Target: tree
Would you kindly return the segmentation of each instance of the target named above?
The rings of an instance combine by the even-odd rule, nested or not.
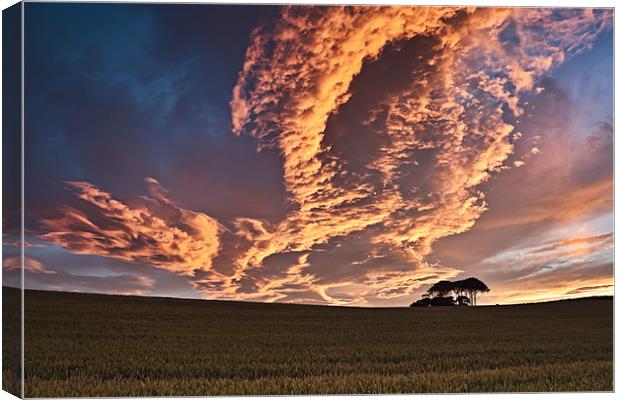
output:
[[[469,304],[476,306],[477,300],[478,293],[483,293],[491,291],[483,282],[476,278],[471,277],[466,279],[458,281],[453,282],[453,287],[458,288],[461,292],[467,293],[469,300]]]
[[[430,305],[433,306],[454,306],[455,304],[454,300],[452,296],[440,296],[430,299]]]
[[[423,298],[414,302],[409,306],[411,307],[429,307],[431,302],[430,298],[426,297]]]
[[[459,295],[456,299],[456,304],[459,305],[463,305],[465,306],[470,304],[469,298],[468,297],[463,295]]]
[[[491,290],[483,282],[476,278],[471,277],[466,279],[452,282],[445,280],[439,281],[432,285],[422,297],[424,298],[411,304],[412,307],[423,306],[438,306],[461,305],[471,305],[475,306],[477,303],[477,297],[479,293],[489,292]],[[452,295],[454,292],[454,298]]]
[[[427,293],[433,297],[443,297],[453,291],[454,287],[452,282],[445,280],[441,280],[443,281],[436,282],[432,287],[428,289]]]

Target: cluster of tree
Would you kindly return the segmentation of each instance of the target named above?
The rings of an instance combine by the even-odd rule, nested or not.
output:
[[[458,281],[451,281],[443,280],[436,283],[423,295],[421,299],[409,305],[412,307],[444,306],[457,306],[476,305],[478,294],[491,291],[486,284],[474,277]]]

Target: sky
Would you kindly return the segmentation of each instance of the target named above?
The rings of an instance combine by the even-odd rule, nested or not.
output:
[[[475,276],[492,290],[479,297],[479,304],[516,303],[613,294],[613,10],[598,9],[387,7],[346,7],[27,3],[25,15],[25,287],[36,289],[214,299],[361,306],[405,306],[420,297],[434,282]],[[4,198],[3,283],[19,283],[18,202]],[[5,165],[14,165],[16,154],[4,152]],[[18,179],[5,175],[5,188]]]

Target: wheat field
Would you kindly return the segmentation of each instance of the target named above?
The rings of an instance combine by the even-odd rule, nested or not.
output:
[[[26,291],[25,392],[26,397],[98,396],[164,396],[270,394],[502,392],[613,391],[613,322],[611,297],[527,305],[436,308],[391,308],[377,309],[227,302],[32,291]]]

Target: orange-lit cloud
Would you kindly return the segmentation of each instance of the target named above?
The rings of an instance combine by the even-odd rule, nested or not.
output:
[[[67,186],[75,191],[76,195],[88,205],[88,209],[80,210],[66,206],[62,211],[62,217],[42,220],[41,224],[49,232],[41,235],[42,239],[58,244],[78,254],[98,254],[158,266],[184,274],[191,274],[194,269],[210,269],[212,260],[219,248],[219,235],[222,229],[218,222],[204,214],[194,212],[178,207],[166,197],[165,192],[153,178],[146,178],[150,194],[129,205],[114,198],[108,193],[88,183],[82,182],[68,182]]]
[[[518,139],[512,126],[505,121],[502,105],[506,105],[516,117],[520,116],[519,94],[534,89],[534,82],[552,68],[590,43],[599,31],[609,24],[610,14],[566,12],[559,31],[546,29],[552,13],[548,10],[537,10],[428,8],[422,9],[380,7],[311,9],[293,7],[284,10],[282,21],[266,32],[262,26],[256,30],[231,101],[234,131],[248,133],[258,139],[260,146],[276,146],[284,157],[285,182],[292,200],[299,207],[284,224],[278,227],[276,237],[281,237],[289,231],[304,232],[300,239],[306,249],[331,237],[349,234],[381,226],[374,239],[374,244],[387,244],[406,253],[411,264],[410,277],[417,277],[433,242],[442,237],[467,231],[485,210],[484,193],[475,188],[495,173],[509,167],[504,163],[513,151],[513,142]],[[324,137],[327,121],[354,95],[348,89],[364,63],[377,57],[388,44],[416,36],[438,36],[433,55],[415,61],[427,65],[427,69],[412,68],[409,83],[369,111],[369,120],[387,139],[374,160],[369,160],[368,168],[382,172],[381,186],[365,178],[365,170],[351,177],[344,161],[334,155]],[[434,149],[433,186],[429,192],[404,196],[398,181],[403,165],[416,165],[415,151]],[[503,43],[500,34],[509,26],[514,26],[520,43]],[[541,30],[556,44],[550,47],[540,46]],[[378,108],[386,114],[383,127],[376,124]],[[309,229],[319,223],[317,235],[313,236]],[[356,183],[341,186],[347,180]],[[454,274],[445,267],[444,274]],[[357,203],[372,207],[359,207]]]
[[[515,129],[516,121],[526,116],[525,98],[542,92],[541,79],[567,59],[589,48],[598,34],[611,26],[611,11],[576,10],[412,7],[314,7],[294,6],[282,8],[278,19],[265,21],[254,30],[230,103],[233,134],[253,136],[259,149],[276,149],[283,158],[283,179],[291,209],[282,221],[272,222],[241,216],[230,221],[219,221],[203,213],[192,212],[176,204],[154,178],[147,178],[148,196],[125,203],[85,181],[68,184],[89,207],[64,209],[62,217],[44,220],[42,238],[77,253],[102,255],[155,266],[187,275],[204,297],[361,305],[409,296],[432,280],[449,279],[461,273],[461,266],[428,261],[437,240],[469,231],[489,207],[484,186],[490,178],[512,169],[524,170],[545,149],[532,139],[527,151],[515,159],[515,148],[524,135]],[[495,224],[509,225],[512,219],[538,221],[546,218],[553,206],[579,217],[608,202],[611,182],[601,181],[577,193],[533,205],[526,214],[493,220]],[[368,95],[360,82],[367,78],[369,65],[380,62],[387,52],[413,42],[422,49],[414,59],[402,59],[399,72],[407,78],[397,87]],[[357,125],[342,131],[363,145],[362,131],[371,131],[376,140],[360,168],[339,148],[337,128],[347,122],[345,112],[356,103],[367,107],[355,118]],[[564,292],[607,283],[573,279],[571,285],[557,289]],[[563,243],[553,245],[579,252],[580,245]],[[367,103],[356,98],[367,95],[373,100]]]
[[[31,257],[26,256],[24,259],[23,266],[25,270],[31,271],[36,273],[49,274],[55,274],[56,272],[47,268],[43,263],[36,259]],[[12,271],[21,269],[22,265],[21,256],[11,256],[3,258],[3,269],[7,271]]]

